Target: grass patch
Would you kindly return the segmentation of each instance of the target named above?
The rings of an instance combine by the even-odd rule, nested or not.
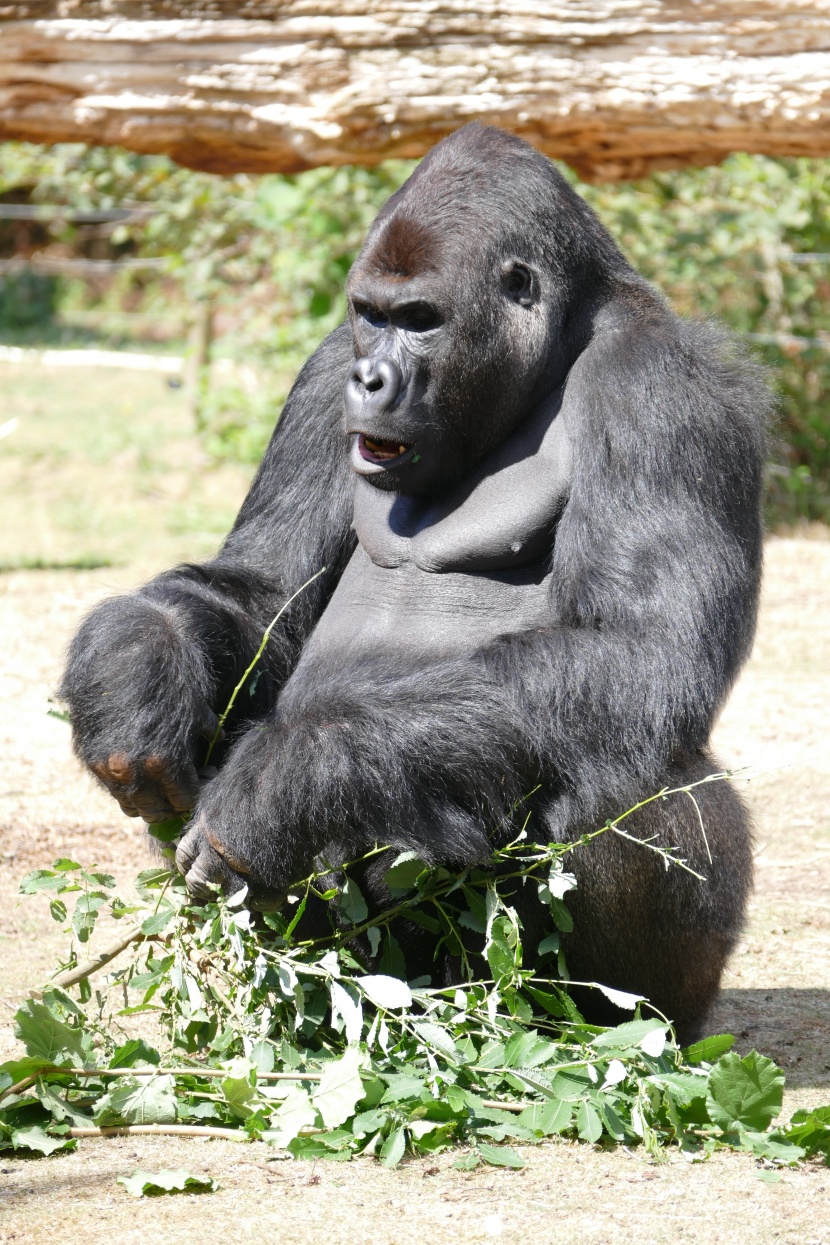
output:
[[[54,560],[48,560],[38,557],[21,557],[9,560],[0,561],[0,574],[8,574],[20,571],[84,571],[100,569],[117,565],[112,559],[91,555],[72,559]]]

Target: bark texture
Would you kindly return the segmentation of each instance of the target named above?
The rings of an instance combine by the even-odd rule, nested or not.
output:
[[[0,138],[118,144],[138,151],[167,153],[183,164],[212,171],[293,172],[321,164],[374,163],[393,156],[418,157],[447,133],[474,118],[509,129],[593,180],[629,179],[659,169],[716,162],[735,149],[779,155],[830,155],[830,0],[557,0],[270,0],[196,0],[60,0],[54,3],[0,3]]]

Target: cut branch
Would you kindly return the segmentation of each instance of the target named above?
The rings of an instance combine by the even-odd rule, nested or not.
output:
[[[90,959],[58,975],[43,986],[40,990],[32,991],[32,997],[40,997],[44,991],[54,987],[64,989],[76,984],[95,973],[116,957],[132,943],[143,937],[140,927],[132,926],[120,934],[118,938]]]
[[[175,5],[165,0],[72,0],[72,4],[6,3],[0,15],[0,138],[120,144],[136,151],[167,153],[184,165],[213,171],[294,172],[320,164],[373,164],[389,157],[416,157],[457,127],[475,118],[510,129],[594,180],[639,176],[657,169],[716,162],[736,149],[778,155],[830,155],[830,0],[713,0],[704,6],[659,0],[612,0],[544,7],[525,0],[442,0],[441,5],[414,0],[256,0]]]
[[[65,1135],[73,1138],[110,1137],[138,1135],[207,1137],[238,1142],[249,1142],[253,1138],[242,1129],[234,1129],[193,1125],[178,1125],[174,1124],[158,1125],[151,1124],[107,1127],[82,1127],[70,1128]]]

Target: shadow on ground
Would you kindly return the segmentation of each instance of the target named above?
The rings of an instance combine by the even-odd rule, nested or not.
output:
[[[735,1034],[740,1052],[755,1048],[776,1061],[786,1073],[787,1085],[790,1089],[830,1086],[830,989],[761,988],[725,990],[720,997],[710,1025],[711,1029]]]

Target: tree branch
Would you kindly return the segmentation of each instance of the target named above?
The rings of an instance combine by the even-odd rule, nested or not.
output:
[[[184,165],[219,172],[295,172],[320,164],[374,164],[389,157],[419,157],[444,135],[474,118],[507,128],[596,181],[639,176],[658,169],[717,162],[736,149],[778,155],[830,155],[830,5],[827,0],[784,0],[762,6],[750,0],[714,0],[702,8],[664,0],[635,4],[606,0],[586,5],[537,6],[526,0],[444,0],[439,6],[416,0],[252,0],[212,0],[209,17],[189,16],[198,6],[172,6],[169,1],[73,0],[65,17],[45,16],[43,4],[12,1],[0,14],[0,138],[119,144],[140,152],[165,152]]]

